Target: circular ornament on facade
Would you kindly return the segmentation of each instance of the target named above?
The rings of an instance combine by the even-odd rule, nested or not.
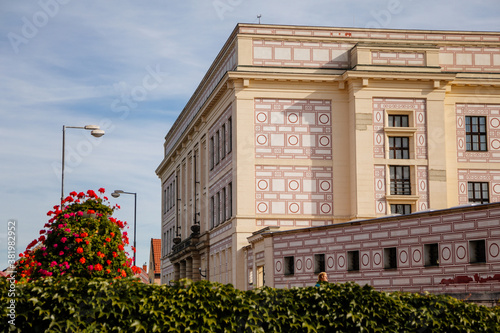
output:
[[[464,147],[464,141],[461,137],[458,141],[458,147],[461,149],[465,148]]]
[[[449,260],[451,256],[451,252],[450,248],[446,247],[444,247],[442,251],[442,256],[444,260]]]
[[[262,202],[257,205],[257,208],[260,213],[264,213],[267,212],[268,209],[268,205],[266,203]]]
[[[297,145],[299,140],[297,136],[293,135],[290,135],[288,138],[288,143],[291,145]]]
[[[496,184],[492,186],[492,189],[495,194],[499,194],[500,192],[500,184]]]
[[[345,260],[344,255],[343,257],[342,255],[338,257],[338,266],[342,268],[342,266],[343,268],[345,264]]]
[[[258,183],[258,188],[261,190],[266,190],[268,187],[268,182],[265,180],[260,180]]]
[[[466,192],[465,193],[466,188],[464,183],[461,183],[460,186],[460,192],[461,194],[465,194]]]
[[[368,266],[369,262],[369,256],[366,254],[365,254],[362,256],[362,260],[363,266]]]
[[[299,184],[298,181],[294,180],[291,180],[289,183],[289,189],[293,190],[294,191],[298,189],[299,188]]]
[[[327,214],[331,212],[331,208],[330,204],[326,203],[323,203],[320,208],[322,213]]]
[[[489,252],[490,256],[495,258],[499,255],[500,251],[499,245],[495,243],[492,243],[489,248]]]
[[[312,268],[312,261],[309,257],[306,261],[306,268],[307,270],[311,270]]]
[[[330,118],[329,115],[325,114],[321,114],[319,117],[319,122],[324,125],[328,124],[330,122]]]
[[[463,127],[463,119],[464,118],[460,117],[458,119],[458,127],[461,128]]]
[[[384,211],[384,204],[381,202],[379,202],[377,206],[378,210],[379,213],[383,213]]]
[[[289,211],[292,213],[297,213],[299,211],[300,207],[297,203],[291,203],[289,206]]]
[[[375,119],[377,122],[381,122],[382,117],[382,113],[378,111],[376,112],[375,113]]]
[[[266,122],[267,120],[267,115],[265,113],[261,112],[262,113],[258,113],[257,116],[257,120],[260,122]]]
[[[495,128],[498,128],[500,125],[500,120],[497,118],[492,118],[490,122],[490,125]]]
[[[417,263],[421,261],[421,254],[420,250],[416,249],[413,253],[413,261]]]
[[[381,144],[382,142],[382,136],[379,134],[377,134],[376,137],[376,142],[377,144]]]
[[[375,265],[380,265],[381,261],[381,257],[380,253],[375,253],[373,257],[373,261]]]
[[[424,145],[425,141],[424,136],[422,135],[420,135],[418,139],[419,144],[422,146]]]
[[[491,147],[494,149],[499,149],[500,147],[500,140],[496,139],[495,139],[491,141]]]
[[[259,135],[257,138],[257,143],[261,145],[263,145],[267,143],[267,137],[264,135]]]
[[[426,183],[425,181],[421,181],[420,184],[420,188],[423,192],[426,188]]]
[[[298,120],[298,115],[294,113],[290,113],[288,116],[288,121],[291,123],[296,123]]]
[[[334,266],[334,261],[333,257],[329,257],[327,261],[328,268],[333,268]]]
[[[424,117],[423,113],[419,112],[421,113],[418,113],[417,119],[419,123],[423,123],[424,121]]]
[[[403,249],[400,253],[399,258],[400,256],[400,260],[402,263],[406,263],[408,260],[408,253],[404,250]]]
[[[297,270],[300,270],[298,271],[302,270],[302,261],[301,259],[297,259],[296,264]]]
[[[281,272],[282,268],[282,264],[281,261],[277,261],[276,264],[276,270],[277,272]]]
[[[464,246],[459,246],[456,251],[456,254],[458,258],[462,260],[463,259],[465,258],[466,254],[466,250]]]
[[[426,210],[427,210],[427,204],[425,203],[421,203],[420,205],[420,209],[421,211]]]
[[[382,190],[383,188],[384,183],[382,182],[383,181],[379,179],[377,182],[377,188],[378,190]]]
[[[328,146],[330,143],[330,138],[326,136],[322,136],[321,138],[320,136],[319,142],[321,146]]]
[[[331,185],[329,181],[322,181],[320,184],[320,188],[324,191],[329,191],[331,187]]]

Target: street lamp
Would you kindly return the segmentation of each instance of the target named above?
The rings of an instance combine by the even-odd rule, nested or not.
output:
[[[95,137],[100,137],[104,135],[106,131],[99,129],[101,128],[97,125],[87,125],[82,127],[74,126],[67,126],[63,125],[62,149],[62,161],[61,182],[61,210],[62,208],[64,197],[64,179],[65,157],[65,132],[66,128],[82,129],[89,130],[91,131],[91,135]]]
[[[131,192],[126,192],[122,190],[116,190],[110,195],[115,198],[121,197],[120,196],[120,194],[130,194],[134,195],[134,245],[133,243],[134,251],[134,266],[136,266],[136,250],[137,252],[136,243],[136,221],[137,201],[137,193]]]

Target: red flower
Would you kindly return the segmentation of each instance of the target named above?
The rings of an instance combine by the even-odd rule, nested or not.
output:
[[[77,192],[75,191],[73,191],[69,194],[72,196],[77,196]]]
[[[105,189],[104,188],[100,188],[97,190],[101,193],[104,193],[105,191]]]
[[[119,245],[118,246],[119,250],[122,251],[124,250],[124,248],[122,244],[121,244]]]
[[[81,238],[77,238],[74,240],[78,243],[79,243],[83,240]]]
[[[85,264],[86,261],[84,257],[81,257],[83,258],[79,258],[81,259],[79,260],[81,264]]]
[[[79,247],[77,250],[77,253],[81,254],[82,252],[83,254],[83,248]]]
[[[110,242],[111,240],[109,237],[105,239],[107,241],[105,242]]]
[[[115,235],[115,233],[114,232],[110,232],[111,237],[114,237]]]
[[[103,269],[102,265],[98,263],[98,264],[95,265],[94,269],[97,271],[101,271]]]

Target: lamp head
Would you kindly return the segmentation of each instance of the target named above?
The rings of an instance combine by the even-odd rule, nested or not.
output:
[[[105,131],[104,130],[96,129],[91,131],[91,135],[95,137],[100,137],[104,135],[105,133]]]
[[[84,129],[89,130],[99,130],[100,128],[100,126],[96,125],[86,125],[85,124]]]
[[[110,195],[115,198],[121,197],[120,196],[120,194],[125,192],[122,190],[116,190]]]

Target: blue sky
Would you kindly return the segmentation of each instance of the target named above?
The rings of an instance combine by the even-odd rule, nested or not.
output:
[[[61,183],[60,169],[61,165],[62,126],[83,126],[89,124],[99,124],[106,129],[106,135],[96,140],[87,131],[74,129],[66,131],[66,154],[65,193],[105,187],[108,197],[115,188],[137,193],[137,265],[149,261],[150,238],[160,238],[160,182],[154,172],[162,159],[164,137],[237,23],[258,23],[257,15],[261,15],[261,24],[274,24],[374,28],[500,31],[500,2],[494,0],[462,1],[371,0],[347,1],[321,0],[303,1],[221,0],[199,1],[111,1],[40,0],[36,1],[3,1],[0,10],[0,226],[0,269],[7,267],[7,224],[10,219],[16,220],[17,253],[22,252],[47,221],[46,212],[59,202]],[[109,198],[123,208],[114,215],[133,224],[133,195],[122,195],[119,199]]]

